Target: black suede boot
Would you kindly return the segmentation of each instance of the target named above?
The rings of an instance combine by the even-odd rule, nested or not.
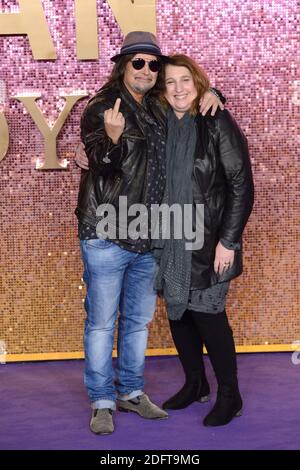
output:
[[[207,314],[199,312],[191,312],[199,332],[202,337],[207,349],[209,357],[216,375],[218,386],[217,400],[211,411],[205,418],[203,422],[204,426],[220,426],[228,424],[235,416],[240,416],[242,409],[242,401],[239,390],[237,376],[237,366],[234,341],[231,328],[229,324],[225,311],[217,314]]]
[[[163,403],[162,408],[165,409],[172,409],[176,410],[185,408],[195,401],[198,401],[202,403],[209,401],[210,397],[210,389],[205,374],[202,379],[198,374],[193,380],[191,377],[189,377],[182,388],[173,396],[165,402]]]
[[[203,359],[203,343],[189,311],[186,311],[181,320],[170,320],[170,327],[174,343],[178,352],[179,358],[184,370],[186,378],[184,386],[173,396],[162,405],[163,409],[181,409],[185,408],[195,401],[206,402],[210,399],[210,389],[205,375],[205,371]]]
[[[238,386],[221,385],[218,389],[217,399],[215,404],[213,408],[209,414],[205,418],[203,422],[204,426],[220,426],[228,424],[234,417],[241,416],[242,412],[242,399],[239,392]]]

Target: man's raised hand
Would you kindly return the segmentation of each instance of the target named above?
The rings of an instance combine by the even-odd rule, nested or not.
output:
[[[125,126],[125,118],[119,110],[120,109],[121,99],[117,98],[113,108],[108,109],[104,113],[104,120],[105,130],[107,134],[111,139],[114,144],[117,144],[124,130]]]

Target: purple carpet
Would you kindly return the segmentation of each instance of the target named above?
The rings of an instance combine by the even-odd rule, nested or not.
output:
[[[32,449],[147,450],[185,450],[226,449],[231,450],[244,449],[291,450],[300,448],[300,366],[292,363],[290,353],[238,354],[240,386],[245,405],[243,416],[235,419],[227,426],[216,428],[205,428],[201,421],[211,408],[213,401],[205,404],[195,403],[186,409],[170,412],[169,420],[155,421],[145,420],[132,413],[115,413],[115,433],[108,436],[97,436],[92,434],[89,429],[90,408],[82,381],[83,369],[83,361],[67,361],[11,364],[0,365],[0,449]],[[180,388],[184,379],[177,357],[146,358],[146,391],[154,402],[161,403]],[[209,361],[205,357],[208,377],[212,387],[214,401],[216,392],[216,383]]]

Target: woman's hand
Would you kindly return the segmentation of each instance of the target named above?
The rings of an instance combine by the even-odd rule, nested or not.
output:
[[[224,108],[224,106],[220,99],[213,93],[211,91],[207,91],[203,96],[200,101],[200,113],[204,116],[205,116],[209,109],[212,108],[211,113],[212,116],[214,116],[216,111],[219,107],[222,111]]]
[[[219,274],[223,274],[225,272],[232,266],[234,259],[234,254],[235,254],[234,250],[231,250],[226,248],[222,245],[220,241],[218,242],[215,252],[214,268],[215,272]]]
[[[124,130],[125,126],[125,119],[121,112],[119,111],[121,100],[120,98],[117,98],[113,108],[108,109],[104,113],[104,120],[105,130],[107,134],[115,145],[116,145]]]
[[[89,168],[89,163],[88,158],[85,151],[83,143],[79,143],[79,144],[76,149],[75,154],[75,161],[77,165],[81,168],[85,170],[88,170]]]

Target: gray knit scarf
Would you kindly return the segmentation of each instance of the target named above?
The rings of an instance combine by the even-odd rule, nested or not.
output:
[[[168,129],[166,149],[167,170],[166,187],[163,202],[170,206],[175,203],[181,205],[183,215],[184,204],[193,204],[192,176],[196,143],[196,127],[195,120],[188,112],[180,119],[177,118],[172,109],[168,110]],[[187,307],[190,287],[192,251],[185,249],[184,231],[181,239],[174,239],[174,228],[171,224],[170,239],[164,240],[153,240],[152,245],[154,249],[154,255],[158,258],[160,266],[155,282],[155,288],[162,293],[165,299],[169,318],[173,320],[180,319]]]

